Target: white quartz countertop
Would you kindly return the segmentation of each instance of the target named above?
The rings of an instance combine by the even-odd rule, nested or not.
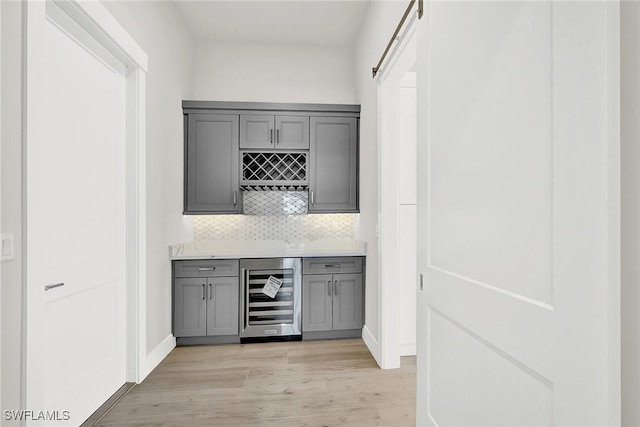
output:
[[[366,243],[362,241],[349,239],[321,239],[310,241],[260,240],[219,240],[199,241],[170,245],[170,256],[172,260],[217,258],[221,259],[240,258],[301,257],[350,256],[366,256]]]

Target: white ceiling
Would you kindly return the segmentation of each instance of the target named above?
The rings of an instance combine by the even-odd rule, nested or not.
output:
[[[237,0],[233,1],[223,0],[174,0],[176,7],[184,22],[191,32],[196,41],[209,41],[218,40],[257,43],[268,43],[329,46],[350,46],[354,44],[369,3],[367,0],[267,0]]]

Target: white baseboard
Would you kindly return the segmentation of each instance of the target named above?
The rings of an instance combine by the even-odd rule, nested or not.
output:
[[[416,344],[415,342],[413,343],[401,343],[399,348],[400,356],[415,356],[416,354]]]
[[[142,381],[154,370],[162,361],[176,346],[176,340],[174,336],[170,334],[157,346],[151,351],[147,353],[147,356],[141,373],[141,377],[140,381]]]
[[[381,367],[380,349],[379,344],[377,340],[373,335],[367,326],[365,325],[362,330],[362,338],[369,350],[379,366]]]

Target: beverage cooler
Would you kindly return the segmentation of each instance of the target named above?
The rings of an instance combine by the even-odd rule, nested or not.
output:
[[[265,340],[277,337],[284,339],[296,340],[301,338],[301,289],[302,275],[300,258],[272,258],[270,259],[244,259],[240,261],[241,275],[240,279],[241,303],[241,323],[240,332],[241,342]]]

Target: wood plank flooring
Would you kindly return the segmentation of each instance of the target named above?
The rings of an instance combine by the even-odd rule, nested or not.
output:
[[[240,345],[178,347],[151,373],[143,383],[133,388],[97,425],[102,426],[369,426],[415,426],[415,357],[402,358],[402,368],[394,370],[380,370],[361,339],[347,340],[248,344]]]

